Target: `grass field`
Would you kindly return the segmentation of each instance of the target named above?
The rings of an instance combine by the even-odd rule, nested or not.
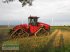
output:
[[[53,26],[51,27],[51,31],[50,35],[46,36],[42,36],[36,37],[35,36],[22,38],[12,39],[8,40],[8,35],[9,29],[13,28],[12,27],[6,28],[8,27],[0,27],[0,49],[1,51],[0,52],[4,51],[1,49],[3,43],[9,44],[12,43],[12,44],[17,43],[19,44],[19,50],[15,51],[11,50],[13,51],[10,51],[6,50],[8,51],[5,50],[4,52],[70,52],[70,27],[66,26]]]

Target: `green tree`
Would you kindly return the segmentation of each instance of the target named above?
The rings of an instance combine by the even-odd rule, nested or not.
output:
[[[29,4],[29,6],[33,6],[32,5],[33,0],[20,0],[18,1],[22,3],[22,7],[26,5],[27,4]],[[3,3],[7,3],[15,1],[16,0],[3,0]]]

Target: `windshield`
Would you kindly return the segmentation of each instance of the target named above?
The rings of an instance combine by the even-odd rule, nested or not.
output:
[[[37,25],[37,19],[31,18],[33,19],[28,19],[29,24],[36,25]]]

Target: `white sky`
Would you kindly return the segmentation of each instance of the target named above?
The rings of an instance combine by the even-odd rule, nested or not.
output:
[[[27,19],[28,21],[28,16],[33,15],[31,16],[36,16],[40,17],[39,20],[39,21],[50,24],[51,25],[70,25],[70,0],[35,0],[33,1],[33,5],[30,7],[27,5],[23,7],[22,6],[20,2],[17,1],[19,0],[14,1],[16,2],[8,3],[9,4],[5,3],[6,4],[2,3],[2,0],[0,0],[0,25],[2,25],[6,24],[4,25],[8,24],[8,20],[10,24],[11,25],[16,24],[20,24],[22,21],[23,19],[23,23],[28,23]],[[52,19],[53,17],[53,21],[52,23]]]

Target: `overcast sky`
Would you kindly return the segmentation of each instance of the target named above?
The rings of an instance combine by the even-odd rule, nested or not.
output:
[[[39,20],[41,22],[42,22],[52,25],[70,25],[70,0],[35,0],[33,1],[33,5],[30,7],[27,5],[23,7],[22,7],[21,3],[17,0],[15,2],[7,3],[9,4],[5,3],[2,3],[2,0],[0,0],[0,25],[4,25],[8,24],[8,21],[10,25],[19,24],[21,24],[23,22],[24,23],[28,23],[28,16],[33,15],[31,16],[36,16],[40,17]]]

